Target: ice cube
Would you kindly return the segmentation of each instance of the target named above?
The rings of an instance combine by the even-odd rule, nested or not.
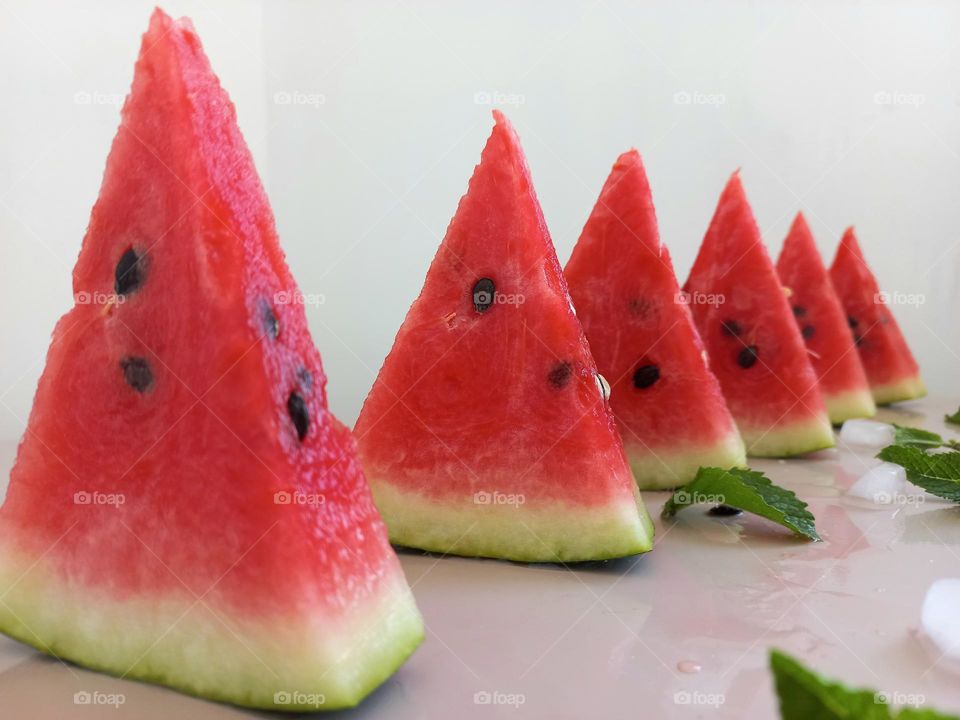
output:
[[[932,583],[924,599],[921,614],[921,628],[927,638],[934,645],[940,656],[955,662],[960,660],[960,613],[956,612],[960,604],[960,578],[941,578]]]
[[[905,498],[911,493],[912,487],[907,481],[904,467],[891,463],[883,462],[871,468],[857,479],[855,483],[848,489],[847,494],[854,497],[863,498],[878,504],[885,505],[904,502]]]
[[[879,448],[892,444],[894,440],[894,429],[892,425],[876,421],[864,419],[851,419],[844,422],[839,434],[839,438],[842,444],[854,446],[874,447]]]

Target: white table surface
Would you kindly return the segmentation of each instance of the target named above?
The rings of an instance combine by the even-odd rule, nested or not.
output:
[[[656,548],[644,557],[570,569],[404,553],[400,556],[427,624],[427,639],[405,666],[358,709],[331,716],[401,720],[420,718],[777,718],[767,657],[773,645],[800,656],[823,672],[854,684],[922,696],[930,706],[960,712],[960,678],[926,651],[916,633],[922,599],[932,580],[960,574],[960,507],[932,500],[916,506],[856,507],[843,492],[872,462],[872,450],[840,448],[789,461],[756,461],[752,464],[811,504],[824,543],[795,541],[784,529],[748,515],[722,521],[706,516],[704,507],[688,509],[666,525],[658,516],[667,493],[644,493],[657,527]],[[0,718],[35,720],[74,718],[202,719],[275,716],[204,702],[158,687],[113,678],[52,660],[7,638],[0,638]],[[956,402],[925,400],[882,411],[879,417],[956,436],[942,421],[943,412],[956,410]],[[120,708],[74,705],[73,694],[82,690],[123,694]],[[0,470],[6,478],[16,446],[0,443]],[[500,704],[477,703],[476,693],[499,693]],[[701,665],[699,674],[678,671],[684,660]]]

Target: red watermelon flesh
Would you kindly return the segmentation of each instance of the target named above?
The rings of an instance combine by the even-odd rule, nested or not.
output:
[[[762,240],[738,173],[734,173],[724,190],[685,287],[693,315],[710,357],[711,368],[718,378],[729,406],[746,444],[749,456],[791,456],[835,445],[833,435],[815,373],[781,285]]]
[[[280,302],[298,293],[278,244],[272,213],[235,119],[235,110],[213,73],[189,21],[173,21],[159,10],[152,17],[73,278],[77,304],[58,322],[0,516],[0,630],[53,655],[118,675],[165,684],[196,695],[241,705],[289,710],[353,706],[397,667],[422,638],[422,623],[363,476],[351,434],[327,409],[324,373],[300,305]]]
[[[644,552],[651,548],[652,527],[633,481],[589,348],[575,315],[516,133],[503,115],[495,111],[495,125],[471,181],[428,272],[421,293],[411,307],[363,407],[355,429],[362,458],[375,498],[395,543],[439,552],[530,561],[567,561],[601,559]]]
[[[641,489],[671,487],[691,482],[700,466],[732,467],[745,464],[745,448],[728,410],[718,382],[708,368],[706,354],[675,276],[669,253],[661,243],[650,188],[639,153],[634,149],[620,155],[610,174],[564,270],[575,306],[599,370],[611,385],[610,401],[636,481]]]
[[[918,366],[884,297],[872,272],[867,264],[852,227],[845,231],[830,270],[830,278],[846,313],[875,402],[879,405],[923,397],[926,391]]]
[[[824,266],[810,230],[802,213],[798,213],[790,229],[777,263],[777,270],[781,283],[791,290],[789,300],[796,321],[809,352],[810,359],[819,380],[821,390],[832,424],[840,424],[850,418],[873,417],[876,409],[862,365],[845,314]]]

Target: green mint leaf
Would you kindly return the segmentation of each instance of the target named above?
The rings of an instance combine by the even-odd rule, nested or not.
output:
[[[881,450],[877,457],[881,459],[904,467],[908,479],[914,484],[933,494],[955,502],[960,502],[960,452],[929,454],[916,447],[893,445]]]
[[[954,413],[945,415],[945,421],[948,423],[960,425],[960,408]]]
[[[944,714],[931,709],[924,709],[908,707],[901,709],[896,716],[896,720],[958,720],[958,716]]]
[[[791,491],[774,484],[760,472],[738,468],[728,470],[712,467],[701,467],[693,481],[675,491],[665,504],[662,513],[663,518],[673,517],[683,507],[704,502],[728,505],[769,519],[811,540],[821,541],[815,527],[815,517],[806,509],[807,505]]]
[[[891,720],[890,706],[881,702],[874,691],[866,689],[852,690],[840,684],[828,680],[804,667],[797,660],[775,649],[770,652],[770,664],[780,705],[780,713],[783,720],[809,720],[815,718],[819,720]]]
[[[940,435],[923,429],[911,427],[902,426],[894,424],[895,433],[894,440],[895,445],[924,448],[941,447],[947,443]]]
[[[895,720],[960,720],[958,716],[941,713],[935,710],[906,707],[897,710],[888,704],[890,698],[888,694],[870,689],[852,689],[811,671],[794,658],[774,648],[770,654],[770,664],[780,705],[780,712],[783,720]]]

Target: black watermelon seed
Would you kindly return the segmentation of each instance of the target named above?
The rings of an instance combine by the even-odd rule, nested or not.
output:
[[[556,364],[548,374],[548,380],[551,385],[557,389],[561,389],[567,385],[572,377],[573,371],[570,363],[564,361]]]
[[[121,257],[115,268],[115,291],[117,295],[126,295],[138,289],[144,278],[144,265],[140,257],[133,248],[129,248]]]
[[[650,300],[643,298],[631,298],[628,302],[628,308],[631,314],[638,317],[643,318],[649,315],[653,308],[653,304]]]
[[[279,334],[279,321],[272,307],[264,300],[261,311],[262,317],[262,321],[266,335],[275,340]]]
[[[738,355],[738,363],[742,368],[747,369],[753,366],[756,362],[758,358],[758,350],[756,346],[752,345],[743,348]]]
[[[793,306],[793,313],[795,317],[800,318],[806,316],[807,312],[806,308],[801,306]]]
[[[859,325],[859,321],[855,318],[851,316],[848,316],[847,321],[848,319],[848,324],[850,328],[855,328]]]
[[[862,335],[858,333],[854,333],[854,337],[855,345],[860,347],[863,343],[864,339]]]
[[[633,383],[636,388],[640,389],[644,389],[651,386],[659,380],[660,376],[660,371],[657,365],[650,364],[638,367],[633,376]]]
[[[495,284],[490,278],[482,278],[475,283],[472,292],[472,297],[474,306],[477,312],[485,312],[494,304]]]
[[[815,327],[812,325],[806,325],[802,328],[801,333],[804,339],[810,339],[814,336],[815,332]]]
[[[720,504],[711,508],[708,512],[709,515],[717,517],[730,517],[742,514],[743,510],[724,504]]]
[[[294,392],[288,397],[287,406],[288,412],[296,429],[298,437],[301,441],[306,437],[309,427],[309,416],[305,401],[302,396]]]
[[[153,384],[153,376],[149,364],[145,358],[129,356],[124,358],[119,362],[124,374],[124,378],[128,385],[138,392],[143,393],[147,391]]]
[[[731,337],[737,337],[741,335],[742,331],[740,324],[733,320],[726,320],[721,322],[721,329],[724,334]]]

